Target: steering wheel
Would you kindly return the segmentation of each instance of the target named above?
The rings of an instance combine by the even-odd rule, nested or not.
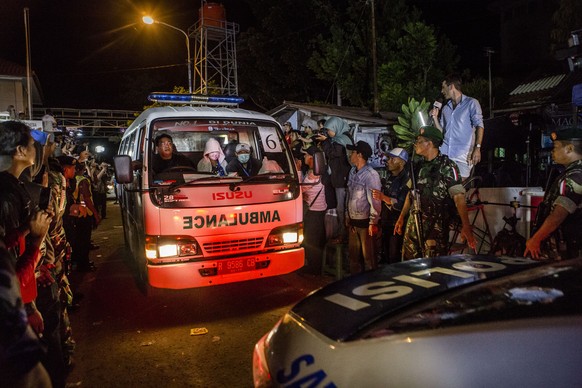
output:
[[[191,166],[179,165],[180,166],[175,166],[167,168],[168,169],[163,170],[163,172],[178,172],[193,171],[197,171],[197,169]]]

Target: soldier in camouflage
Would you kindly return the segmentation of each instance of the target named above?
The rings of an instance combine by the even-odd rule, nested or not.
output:
[[[582,198],[582,128],[568,128],[551,134],[553,142],[552,157],[555,163],[565,166],[565,170],[559,175],[546,192],[538,213],[535,232],[527,242],[524,256],[530,256],[535,259],[552,259],[557,260],[579,257],[582,249]]]
[[[475,249],[475,241],[469,220],[466,205],[465,192],[457,165],[438,150],[443,140],[443,135],[436,127],[427,126],[420,128],[419,135],[414,145],[416,153],[424,158],[415,169],[416,186],[420,200],[422,241],[418,235],[414,218],[409,216],[405,231],[402,253],[403,260],[407,260],[427,256],[438,256],[448,254],[448,240],[452,215],[456,207],[462,222],[461,237],[466,240],[471,248]],[[413,203],[410,194],[406,200],[403,209],[395,227],[394,233],[402,234],[404,220]]]

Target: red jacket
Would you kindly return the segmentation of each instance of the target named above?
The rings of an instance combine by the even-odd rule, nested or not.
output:
[[[5,238],[5,243],[8,250],[14,250],[17,252],[24,252],[18,256],[15,267],[20,286],[23,303],[29,303],[35,300],[37,296],[37,289],[35,273],[35,268],[36,264],[40,258],[40,251],[38,247],[34,247],[30,245],[26,246],[25,235],[22,231],[14,230],[7,234]]]

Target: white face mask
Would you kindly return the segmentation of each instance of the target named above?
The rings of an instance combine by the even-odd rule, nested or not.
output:
[[[249,161],[250,157],[250,155],[248,154],[241,154],[237,156],[238,160],[242,163],[247,163]]]

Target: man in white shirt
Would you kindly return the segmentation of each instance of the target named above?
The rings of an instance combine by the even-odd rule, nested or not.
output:
[[[461,89],[462,81],[458,75],[449,75],[442,82],[442,94],[447,101],[443,106],[439,121],[438,116],[438,109],[434,108],[431,112],[436,127],[443,132],[443,142],[439,150],[456,163],[459,168],[461,176],[464,180],[468,178],[474,165],[481,161],[481,147],[484,131],[483,117],[481,107],[478,100],[463,94]]]
[[[47,109],[45,114],[42,118],[43,131],[46,132],[54,132],[57,128],[57,124],[56,120],[53,115],[51,110]]]

